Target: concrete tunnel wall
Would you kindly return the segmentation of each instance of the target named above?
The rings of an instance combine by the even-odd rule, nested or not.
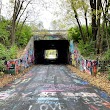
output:
[[[34,50],[35,64],[46,64],[50,63],[59,64],[68,64],[69,62],[69,44],[68,40],[37,40],[35,41],[34,42]],[[58,58],[53,62],[50,60],[45,59],[44,56],[44,51],[48,49],[56,49],[58,52]]]

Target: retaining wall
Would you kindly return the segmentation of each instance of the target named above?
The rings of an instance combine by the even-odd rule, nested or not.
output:
[[[79,71],[82,71],[91,75],[94,74],[92,75],[96,75],[96,74],[98,70],[98,60],[85,59],[82,55],[79,54],[81,53],[79,53],[77,48],[76,47],[73,43],[73,41],[70,41],[70,52],[71,58],[70,56],[71,60],[70,58],[71,62],[71,65],[75,66],[77,68],[81,70]]]

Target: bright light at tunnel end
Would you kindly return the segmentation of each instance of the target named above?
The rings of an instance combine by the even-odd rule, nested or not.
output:
[[[52,60],[56,60],[58,57],[58,51],[55,49],[47,49],[49,50],[45,50],[44,53],[44,59]]]

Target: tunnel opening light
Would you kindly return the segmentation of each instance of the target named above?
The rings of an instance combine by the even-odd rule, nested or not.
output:
[[[58,57],[58,51],[55,49],[47,49],[49,50],[45,50],[44,53],[44,59],[52,60],[56,60]]]

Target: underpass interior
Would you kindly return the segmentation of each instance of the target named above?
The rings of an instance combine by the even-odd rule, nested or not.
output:
[[[69,44],[68,40],[37,40],[35,41],[34,42],[34,52],[35,60],[35,64],[68,64],[69,62]]]

